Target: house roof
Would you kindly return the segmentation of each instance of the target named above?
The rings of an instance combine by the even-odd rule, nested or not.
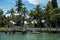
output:
[[[11,20],[10,23],[15,24],[17,23]]]

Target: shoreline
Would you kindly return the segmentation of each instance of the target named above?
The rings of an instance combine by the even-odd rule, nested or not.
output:
[[[19,32],[25,32],[29,33],[27,32],[34,33],[60,33],[60,31],[39,31],[35,32],[25,31],[0,31],[1,32],[6,32],[4,33],[8,32],[12,32],[10,33],[16,32],[14,33]]]
[[[9,32],[13,32],[11,33],[16,32],[28,32],[33,33],[31,32],[40,33],[60,33],[60,28],[56,29],[57,28],[47,28],[49,29],[45,28],[28,28],[28,29],[24,31],[22,30],[11,30],[7,29],[9,30],[6,29],[2,30],[1,28],[0,32],[6,32],[4,33]]]

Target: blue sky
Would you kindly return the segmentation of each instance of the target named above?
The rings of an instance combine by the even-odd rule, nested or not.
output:
[[[41,6],[42,7],[47,5],[45,4],[49,3],[47,2],[52,0],[23,0],[23,2],[25,5],[29,10],[34,8],[36,6],[34,5],[40,4]],[[12,8],[14,8],[15,10],[16,6],[15,7],[16,3],[17,0],[0,0],[0,9],[1,7],[4,11],[5,14],[6,12],[6,11]],[[59,3],[60,5],[60,0],[56,0],[58,1],[59,8],[60,6]]]

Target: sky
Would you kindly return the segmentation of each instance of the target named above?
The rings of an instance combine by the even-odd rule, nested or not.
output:
[[[32,9],[37,5],[40,4],[41,8],[42,7],[43,9],[44,5],[45,7],[48,2],[48,1],[52,1],[50,0],[23,0],[23,2],[27,8],[27,9],[31,10]],[[0,8],[3,9],[4,13],[5,13],[12,8],[16,9],[16,1],[18,0],[0,0]],[[56,0],[58,1],[58,5],[60,8],[60,4],[59,6],[60,3],[60,0]]]

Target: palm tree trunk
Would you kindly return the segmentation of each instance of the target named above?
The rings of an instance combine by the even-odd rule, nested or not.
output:
[[[1,16],[0,18],[0,28],[1,26]]]
[[[57,19],[56,20],[56,32],[58,30],[58,26]]]
[[[25,12],[23,15],[23,23],[22,28],[24,28],[25,22],[24,24],[25,18]],[[25,30],[26,30],[26,29],[25,28]]]
[[[47,33],[48,31],[48,26],[47,28]]]
[[[1,26],[1,19],[0,21],[0,28]]]
[[[50,34],[51,32],[51,24],[50,26]]]
[[[20,23],[21,22],[21,19],[19,18],[19,26],[22,26],[20,24],[22,24],[22,23]],[[19,13],[19,17],[22,15]]]
[[[10,26],[10,20],[8,20],[8,29]]]
[[[24,26],[24,22],[25,20],[23,16],[23,18],[23,28]]]

